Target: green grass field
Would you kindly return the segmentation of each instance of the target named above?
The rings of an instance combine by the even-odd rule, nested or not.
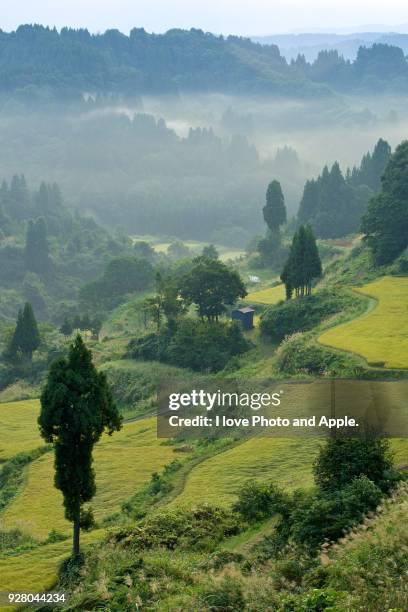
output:
[[[280,301],[285,299],[285,289],[284,285],[277,285],[277,286],[250,293],[246,296],[245,301],[249,303],[260,304],[272,305],[277,303]]]
[[[125,424],[122,430],[111,437],[106,435],[94,449],[94,465],[96,473],[97,492],[91,503],[97,520],[120,509],[121,503],[133,494],[137,488],[149,480],[153,472],[159,471],[175,457],[171,447],[162,445],[156,436],[156,426],[154,418]],[[52,453],[47,453],[29,465],[24,488],[6,509],[2,517],[3,527],[8,530],[18,528],[36,538],[45,539],[52,528],[67,534],[71,531],[71,525],[64,518],[61,493],[53,487],[54,470]]]
[[[408,278],[394,277],[383,277],[378,280],[355,290],[362,294],[376,299],[379,303],[370,312],[345,324],[332,328],[319,337],[319,343],[354,353],[361,356],[371,365],[383,365],[387,368],[408,368]]]
[[[21,452],[32,450],[45,444],[39,434],[36,421],[39,413],[39,399],[4,403],[0,404],[0,461],[4,461]]]

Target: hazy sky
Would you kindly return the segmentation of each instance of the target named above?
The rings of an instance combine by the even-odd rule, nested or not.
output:
[[[174,27],[188,28],[199,27],[207,31],[253,35],[284,32],[320,30],[331,31],[344,29],[379,29],[370,24],[392,26],[408,23],[408,0],[181,0],[0,0],[0,28],[7,31],[15,28],[22,23],[40,23],[60,27],[65,25],[86,27],[92,31],[103,31],[108,28],[117,28],[127,33],[134,26],[142,26],[149,31],[161,32]]]

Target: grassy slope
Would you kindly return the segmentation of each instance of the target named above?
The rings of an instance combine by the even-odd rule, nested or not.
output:
[[[408,488],[406,484],[394,493],[393,498],[384,502],[376,516],[365,520],[363,525],[349,534],[342,542],[332,547],[325,561],[328,573],[328,585],[347,594],[343,610],[366,610],[372,612],[382,612],[386,610],[402,611],[407,609],[408,593],[408,521]]]
[[[39,434],[36,422],[39,412],[39,399],[35,400],[27,400],[0,404],[0,462],[4,461],[21,452],[34,449],[44,444]]]
[[[330,329],[321,336],[318,341],[323,344],[355,353],[363,357],[370,363],[384,362],[385,366],[389,368],[408,368],[408,278],[401,278],[383,277],[378,280],[355,290],[361,293],[378,300],[378,305],[366,315],[343,325]]]
[[[96,447],[94,454],[97,489],[92,505],[97,520],[120,509],[122,502],[140,486],[150,479],[152,473],[160,470],[174,458],[174,453],[171,447],[162,445],[156,436],[155,421],[151,419],[127,424],[111,437],[105,436]],[[39,539],[45,539],[52,528],[64,533],[69,533],[72,527],[64,518],[61,493],[53,487],[54,470],[52,453],[47,453],[32,463],[28,468],[26,486],[6,509],[2,517],[4,528],[8,530],[18,528]]]

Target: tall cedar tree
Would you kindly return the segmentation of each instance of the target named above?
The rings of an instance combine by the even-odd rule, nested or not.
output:
[[[287,216],[283,193],[280,184],[276,179],[269,184],[266,195],[266,203],[263,209],[263,213],[264,219],[270,231],[275,234],[279,233],[280,227],[287,221]]]
[[[313,280],[321,276],[322,272],[321,261],[313,232],[310,226],[305,226],[301,225],[298,230],[294,235],[289,255],[281,275],[281,279],[285,286],[287,299],[291,298],[294,290],[297,296],[311,295],[311,289]]]
[[[382,179],[382,190],[379,195],[371,200],[362,221],[361,229],[365,236],[365,240],[371,249],[377,265],[388,264],[398,257],[408,246],[408,141],[404,141],[397,147],[388,164]]]
[[[13,361],[20,354],[26,359],[31,361],[33,353],[40,346],[40,337],[36,320],[31,304],[27,302],[25,305],[23,311],[19,310],[15,330],[11,341],[9,353]]]
[[[204,318],[211,322],[218,321],[219,316],[223,314],[226,310],[226,306],[234,304],[238,298],[244,298],[247,294],[246,289],[238,272],[230,269],[220,260],[199,256],[193,260],[194,265],[190,272],[181,278],[180,289],[180,295],[187,304],[196,303],[199,317]]]
[[[105,429],[109,435],[121,428],[121,417],[115,404],[104,373],[98,372],[92,362],[92,354],[86,347],[79,334],[70,347],[68,358],[60,358],[52,364],[48,375],[47,382],[41,397],[41,412],[38,420],[41,436],[49,443],[53,443],[55,448],[55,486],[62,492],[66,518],[73,523],[73,555],[77,556],[80,551],[80,523],[83,504],[91,500],[96,490],[92,453],[94,444],[98,441]]]

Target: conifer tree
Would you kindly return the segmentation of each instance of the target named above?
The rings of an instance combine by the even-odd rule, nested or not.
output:
[[[280,183],[276,180],[273,180],[268,187],[266,195],[266,203],[263,209],[263,213],[264,219],[270,231],[275,234],[279,233],[280,227],[287,221],[287,216],[284,198]]]
[[[19,310],[15,330],[11,342],[9,352],[12,359],[15,360],[20,353],[24,359],[31,361],[33,353],[40,346],[40,337],[36,320],[31,304],[27,302],[25,305],[23,311]]]
[[[397,258],[408,246],[408,206],[407,202],[408,184],[408,141],[404,141],[397,147],[388,164],[382,179],[382,191],[370,201],[366,212],[363,218],[361,229],[365,235],[364,239],[371,249],[377,265],[388,264]]]
[[[83,513],[83,504],[90,501],[96,492],[95,475],[92,466],[92,454],[94,445],[105,430],[110,435],[121,428],[121,417],[114,402],[105,374],[97,371],[92,362],[92,356],[79,334],[70,347],[68,358],[61,358],[53,363],[48,374],[47,382],[41,397],[41,412],[38,421],[41,435],[46,442],[55,444],[55,486],[62,492],[66,518],[73,523],[73,555],[78,556],[80,552],[80,530]]]
[[[287,299],[291,298],[294,290],[297,297],[311,294],[312,281],[322,275],[322,268],[317,246],[313,232],[310,226],[303,226],[302,224],[294,235],[289,255],[282,272],[281,279],[285,286]]]

